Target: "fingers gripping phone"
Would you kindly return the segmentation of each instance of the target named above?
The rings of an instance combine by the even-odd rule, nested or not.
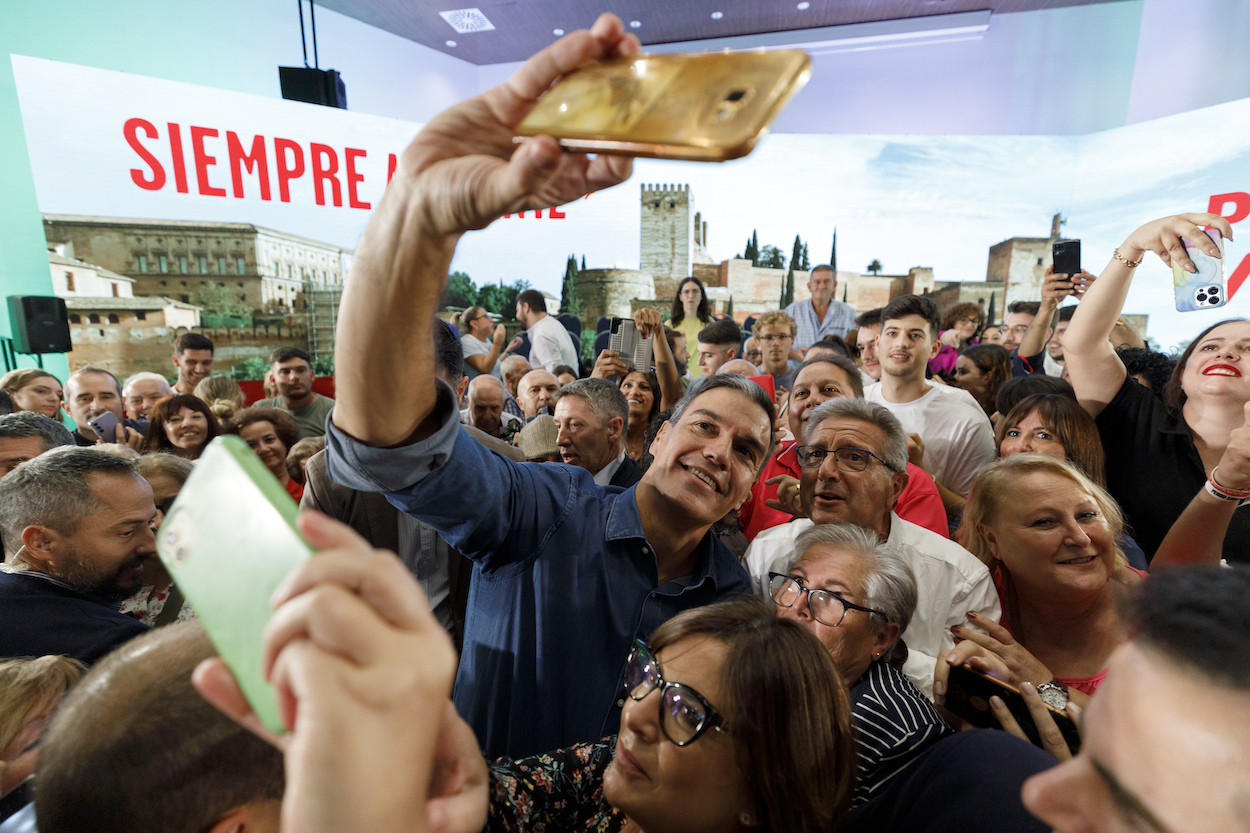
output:
[[[980,728],[1002,728],[992,710],[989,701],[991,695],[1000,697],[1033,745],[1042,747],[1041,737],[1028,706],[1018,689],[990,675],[960,664],[949,669],[945,708],[957,716]],[[1073,754],[1080,750],[1081,738],[1075,722],[1065,713],[1046,706]]]
[[[609,348],[618,352],[620,360],[624,362],[629,373],[636,370],[646,374],[653,365],[653,337],[642,338],[634,321],[614,316],[611,321]]]
[[[1204,231],[1220,250],[1221,258],[1211,257],[1200,250],[1189,239],[1181,238],[1187,255],[1195,265],[1196,271],[1192,273],[1185,271],[1179,264],[1173,263],[1174,289],[1176,310],[1183,312],[1217,308],[1226,305],[1228,298],[1223,256],[1224,250],[1222,237],[1218,229],[1210,228]]]
[[[158,531],[157,546],[160,558],[201,621],[219,654],[230,668],[254,712],[271,731],[284,732],[273,690],[265,679],[262,666],[262,634],[272,615],[269,598],[282,580],[313,553],[295,527],[298,508],[285,489],[240,437],[229,435],[216,438],[206,448]]]
[[[747,155],[767,132],[768,126],[810,76],[810,59],[801,49],[763,52],[645,55],[584,64],[561,78],[517,128],[518,137],[551,135],[565,148],[576,151],[699,161],[723,161]]]

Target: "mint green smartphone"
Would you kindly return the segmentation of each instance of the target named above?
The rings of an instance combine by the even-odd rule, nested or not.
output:
[[[296,529],[297,506],[281,484],[240,438],[228,434],[214,439],[204,451],[158,532],[158,553],[178,587],[196,613],[223,660],[227,663],[253,710],[269,729],[283,733],[275,695],[262,672],[262,634],[272,615],[269,598],[283,579],[313,553]]]

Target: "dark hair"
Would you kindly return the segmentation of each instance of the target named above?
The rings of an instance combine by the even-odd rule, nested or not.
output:
[[[965,349],[960,355],[969,359],[986,378],[985,402],[991,406],[995,405],[998,390],[1012,375],[1011,353],[1005,348],[996,344],[976,344]]]
[[[1005,416],[1021,399],[1036,394],[1054,394],[1068,396],[1075,400],[1076,396],[1071,384],[1059,378],[1040,373],[1018,376],[1008,379],[999,387],[995,400],[996,411]]]
[[[872,309],[860,314],[856,319],[856,325],[857,329],[867,327],[882,326],[884,307],[880,307]]]
[[[655,414],[651,419],[644,434],[644,449],[638,460],[641,470],[644,474],[650,466],[654,459],[650,449],[662,425],[671,419],[674,409],[666,409]]]
[[[974,317],[978,320],[974,336],[979,333],[985,323],[985,314],[980,305],[970,302],[961,302],[953,305],[946,310],[941,319],[941,330],[947,330],[952,329],[960,318]]]
[[[122,399],[122,386],[116,375],[105,369],[92,366],[88,366],[70,374],[65,383],[65,388],[70,388],[72,384],[76,384],[76,379],[87,374],[94,374],[108,376],[113,382],[119,399]],[[71,397],[67,392],[66,397],[66,407],[68,411],[68,401]]]
[[[815,350],[828,350],[836,352],[839,355],[847,358],[851,358],[851,349],[842,337],[835,335],[830,335],[813,344],[808,347],[808,351]]]
[[[1070,322],[1077,308],[1077,304],[1064,306],[1059,308],[1057,312],[1057,322]]]
[[[167,421],[185,408],[204,414],[207,421],[207,430],[205,445],[221,434],[221,427],[214,413],[201,399],[189,394],[178,394],[159,400],[149,414],[150,425],[142,447],[143,452],[167,451],[185,456],[183,451],[172,445],[168,439],[165,428]]]
[[[1001,448],[1006,432],[1018,426],[1032,411],[1037,410],[1043,425],[1053,434],[1064,450],[1066,458],[1098,485],[1105,487],[1105,454],[1096,422],[1073,397],[1057,394],[1032,394],[1019,400],[1000,420],[996,428],[996,449],[1001,455]]]
[[[1142,375],[1148,383],[1149,388],[1156,397],[1162,398],[1169,382],[1176,362],[1172,357],[1144,348],[1121,348],[1116,351],[1129,376]]]
[[[213,342],[207,337],[199,333],[187,332],[181,335],[176,339],[174,347],[174,354],[179,355],[188,350],[207,350],[213,353],[214,349]]]
[[[1247,322],[1246,318],[1235,318],[1221,321],[1205,329],[1194,339],[1190,343],[1179,357],[1164,391],[1163,398],[1165,406],[1173,416],[1179,416],[1187,398],[1182,386],[1182,376],[1189,359],[1196,348],[1213,330],[1226,324],[1241,322]]]
[[[722,703],[715,704],[725,716],[728,732],[739,742],[739,762],[759,816],[759,830],[777,833],[821,833],[836,829],[850,805],[856,769],[856,752],[848,693],[829,652],[816,637],[796,621],[777,617],[767,602],[751,597],[741,597],[679,613],[652,632],[649,644],[653,654],[692,636],[714,639],[728,648],[722,668]]]
[[[648,426],[651,421],[660,410],[662,398],[660,385],[656,371],[651,369],[644,371],[636,369],[619,377],[617,384],[619,390],[631,374],[636,373],[643,375],[650,388],[653,399],[650,410],[646,418]],[[626,427],[628,430],[629,420],[626,420]]]
[[[16,409],[15,403],[9,393],[0,389],[0,415],[5,415],[12,414]]]
[[[568,374],[577,378],[579,375],[577,370],[571,366],[562,364],[555,367],[553,373],[557,378],[563,374]]]
[[[40,744],[36,806],[39,829],[45,833],[127,833],[138,830],[207,831],[230,810],[264,799],[281,800],[285,784],[282,752],[219,712],[195,690],[190,679],[197,664],[217,653],[199,623],[184,622],[163,627],[133,640],[104,658],[64,700]]]
[[[44,452],[59,446],[75,445],[75,440],[69,430],[55,420],[31,411],[21,411],[0,417],[0,439],[18,439],[36,437],[41,439]]]
[[[1250,595],[1250,569],[1243,565],[1215,566],[1186,566],[1157,574],[1137,586],[1129,601],[1127,618],[1132,636],[1138,643],[1159,652],[1179,667],[1196,671],[1212,682],[1243,693],[1250,690],[1250,654],[1245,650],[1250,634],[1250,605],[1245,604]]]
[[[528,305],[531,311],[546,313],[547,311],[545,298],[540,291],[533,289],[527,289],[518,294],[516,300],[518,304],[524,304]]]
[[[680,325],[685,317],[684,305],[681,300],[680,294],[685,285],[692,282],[698,286],[701,296],[696,315],[699,321],[703,323],[708,323],[712,321],[711,311],[705,287],[701,280],[693,276],[685,278],[680,282],[674,297],[670,313],[670,324],[675,327]]]
[[[1008,306],[1008,314],[1028,314],[1033,316],[1037,315],[1040,309],[1040,302],[1032,301],[1016,301]]]
[[[731,345],[737,347],[741,344],[742,338],[741,329],[737,323],[731,320],[721,320],[712,323],[700,330],[697,337],[697,342],[720,346]]]
[[[883,327],[888,321],[900,319],[906,316],[915,315],[925,320],[929,327],[931,338],[936,340],[940,327],[940,318],[937,305],[930,296],[914,295],[902,295],[892,301],[883,309],[882,316]]]
[[[464,374],[464,367],[463,346],[448,323],[440,319],[436,318],[434,337],[435,347],[435,371],[441,375],[456,390]]]
[[[850,383],[854,398],[863,398],[864,394],[862,377],[859,369],[853,360],[842,356],[814,356],[803,361],[793,374],[791,388],[805,368],[817,364],[827,364],[837,367],[845,373]]]
[[[300,359],[304,361],[311,367],[312,363],[312,358],[308,353],[296,347],[290,346],[275,349],[270,355],[268,362],[271,365],[289,361],[295,359]]]
[[[257,406],[253,406],[238,411],[231,423],[230,433],[238,435],[248,426],[265,420],[273,426],[275,434],[288,453],[300,438],[300,430],[298,424],[290,413],[277,408]]]
[[[810,269],[809,276],[818,272],[830,272],[834,274],[836,280],[836,271],[832,265],[826,263],[822,264],[818,264]]]

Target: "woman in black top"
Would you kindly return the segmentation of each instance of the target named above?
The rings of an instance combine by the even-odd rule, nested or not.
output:
[[[1250,461],[1229,438],[1246,423],[1245,410],[1250,398],[1250,322],[1238,319],[1216,323],[1203,331],[1180,357],[1162,402],[1128,376],[1108,338],[1123,306],[1135,269],[1150,250],[1169,265],[1175,262],[1187,271],[1193,266],[1181,238],[1195,242],[1206,254],[1218,255],[1218,249],[1202,229],[1209,225],[1231,240],[1231,226],[1215,214],[1186,214],[1153,221],[1134,231],[1115,252],[1112,261],[1085,294],[1064,337],[1066,364],[1071,382],[1084,408],[1096,417],[1107,456],[1107,488],[1123,508],[1146,555],[1152,558],[1174,525],[1178,532],[1200,533],[1211,547],[1189,547],[1188,559],[1246,561],[1250,556],[1250,513],[1235,513],[1239,500],[1222,498],[1250,491]]]

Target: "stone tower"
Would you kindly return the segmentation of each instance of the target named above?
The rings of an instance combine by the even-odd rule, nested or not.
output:
[[[672,299],[681,280],[691,275],[692,260],[696,247],[693,233],[692,210],[692,198],[689,185],[654,185],[642,184],[641,189],[641,213],[640,270],[654,277],[656,299]]]

